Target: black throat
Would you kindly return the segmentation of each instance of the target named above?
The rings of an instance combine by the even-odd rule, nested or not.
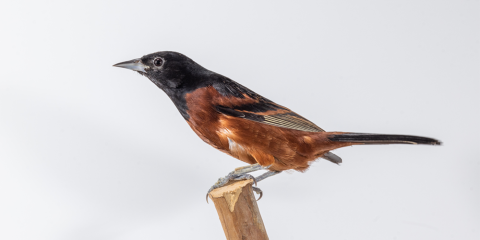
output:
[[[165,92],[173,102],[184,119],[188,121],[190,117],[187,112],[188,108],[186,100],[186,94],[201,88],[210,86],[214,88],[223,96],[228,97],[245,98],[245,95],[254,99],[258,99],[265,104],[271,104],[272,102],[244,86],[224,76],[205,69],[205,71],[199,72],[197,74],[188,76],[177,88],[171,88],[158,81],[155,79],[150,79],[154,84]]]

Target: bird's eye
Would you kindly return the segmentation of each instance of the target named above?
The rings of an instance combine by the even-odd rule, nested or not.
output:
[[[153,64],[158,67],[162,65],[163,63],[163,59],[159,58],[155,58],[153,61]]]

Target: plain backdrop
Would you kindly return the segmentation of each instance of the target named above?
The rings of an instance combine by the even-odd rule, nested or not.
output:
[[[340,167],[324,160],[316,161],[306,173],[288,172],[266,180],[259,185],[265,194],[259,205],[270,239],[480,239],[480,144],[479,1],[405,1],[166,1],[3,1],[0,12],[0,239],[70,240],[189,239],[225,239],[214,205],[205,203],[205,193],[217,178],[244,164],[203,143],[188,126],[167,96],[147,79],[132,71],[111,67],[116,63],[154,52],[168,50],[181,52],[208,69],[224,75],[297,112],[328,131],[345,131],[408,134],[433,137],[442,141],[444,146],[418,146],[402,145],[349,147],[335,151],[345,161]]]

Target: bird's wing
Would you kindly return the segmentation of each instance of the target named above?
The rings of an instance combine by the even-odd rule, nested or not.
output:
[[[257,122],[284,128],[310,132],[324,132],[324,130],[308,120],[287,108],[280,105],[258,94],[244,86],[234,81],[220,75],[222,84],[212,85],[221,95],[229,99],[233,99],[232,104],[226,105],[219,104],[215,106],[216,110],[221,113],[229,116],[247,119]]]
[[[247,119],[253,121],[278,127],[309,132],[323,132],[325,131],[305,118],[288,109],[270,102],[260,102],[258,103],[231,107],[227,107],[219,105],[215,107],[218,112],[229,116]]]

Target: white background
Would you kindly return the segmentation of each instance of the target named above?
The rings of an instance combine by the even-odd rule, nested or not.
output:
[[[288,107],[328,130],[421,135],[440,139],[444,146],[358,146],[334,151],[345,160],[340,167],[323,160],[317,162],[305,173],[283,173],[259,184],[266,194],[259,205],[270,239],[480,239],[480,146],[479,1],[336,1],[173,1],[3,1],[0,13],[0,239],[71,240],[184,239],[225,239],[214,205],[205,203],[205,193],[217,178],[244,164],[203,143],[191,130],[166,95],[145,78],[132,71],[111,67],[113,64],[163,50],[178,51],[192,58],[204,67],[234,79],[268,98]]]

